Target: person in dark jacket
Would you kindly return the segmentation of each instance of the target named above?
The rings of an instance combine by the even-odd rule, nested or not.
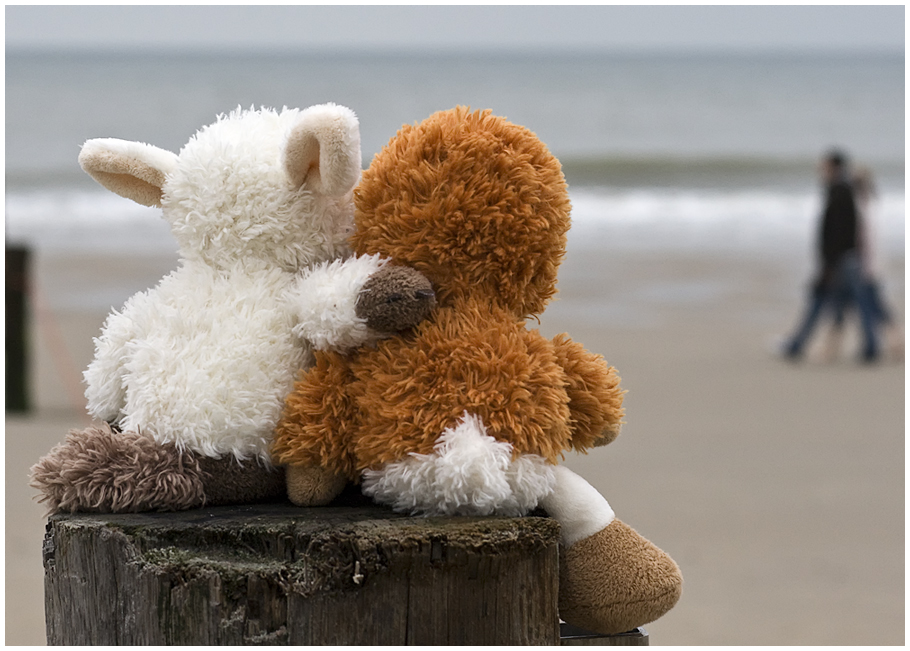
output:
[[[845,301],[851,301],[858,308],[863,332],[862,360],[868,362],[876,361],[879,353],[876,331],[877,324],[867,285],[864,281],[859,248],[859,213],[851,184],[846,156],[837,150],[828,153],[822,164],[822,174],[827,189],[819,236],[820,272],[811,289],[808,308],[800,326],[786,345],[784,352],[787,359],[796,360],[801,358],[807,342],[825,309],[834,310]]]
[[[852,183],[858,214],[858,245],[868,300],[878,328],[877,332],[882,353],[895,360],[901,360],[904,356],[904,338],[903,329],[886,299],[879,280],[881,273],[878,259],[873,214],[877,196],[877,190],[871,171],[866,167],[853,168]],[[839,357],[846,321],[847,314],[854,311],[855,306],[852,302],[850,292],[843,288],[834,307],[833,321],[830,328],[827,332],[825,344],[825,360],[832,361]]]

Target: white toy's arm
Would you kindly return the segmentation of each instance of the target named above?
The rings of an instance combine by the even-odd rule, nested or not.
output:
[[[105,321],[101,335],[94,340],[96,349],[95,356],[83,375],[87,386],[85,393],[88,412],[94,417],[115,424],[121,416],[121,410],[125,404],[126,390],[124,379],[128,343],[136,337],[135,321],[130,317],[129,302],[122,312],[113,311]]]
[[[315,349],[343,353],[411,329],[429,317],[435,305],[435,294],[428,279],[413,268],[395,265],[377,255],[351,258],[323,264],[313,269],[300,279],[292,295],[292,308],[299,319],[293,333],[310,342]]]
[[[292,309],[299,321],[293,330],[295,335],[310,342],[316,350],[331,350],[342,353],[376,341],[383,337],[369,328],[365,319],[357,316],[356,311],[357,300],[370,277],[388,262],[377,255],[351,258],[324,263],[310,270],[299,279],[291,295]]]

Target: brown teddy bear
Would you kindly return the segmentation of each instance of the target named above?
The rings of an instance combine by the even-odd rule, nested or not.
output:
[[[623,393],[614,369],[563,334],[549,341],[524,323],[541,312],[556,290],[557,269],[564,255],[571,206],[559,162],[532,132],[497,116],[460,107],[435,114],[417,126],[405,126],[374,159],[355,192],[355,231],[350,242],[358,258],[334,266],[370,261],[373,283],[399,275],[403,266],[418,271],[431,283],[436,296],[430,299],[424,286],[396,300],[413,302],[423,296],[436,302],[428,318],[409,331],[344,354],[327,348],[317,351],[315,366],[302,374],[287,399],[272,447],[274,461],[287,467],[289,497],[298,505],[326,504],[350,481],[361,482],[365,493],[399,511],[427,514],[478,515],[524,515],[539,505],[561,523],[560,615],[567,623],[603,633],[620,633],[658,618],[674,605],[681,594],[681,574],[670,557],[616,518],[607,501],[583,479],[557,463],[566,450],[584,451],[611,442],[620,431]],[[357,303],[370,304],[371,289],[363,285]],[[393,304],[397,298],[385,291],[382,299]]]

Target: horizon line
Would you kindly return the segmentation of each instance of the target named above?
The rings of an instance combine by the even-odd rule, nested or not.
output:
[[[686,46],[598,47],[594,46],[578,47],[553,46],[549,47],[507,47],[491,45],[408,46],[327,46],[323,47],[293,46],[245,45],[239,48],[230,45],[198,46],[187,44],[176,46],[154,45],[79,45],[14,45],[6,44],[5,55],[163,55],[176,56],[183,55],[240,56],[253,55],[292,56],[417,56],[526,56],[534,59],[555,56],[706,56],[714,55],[735,56],[739,55],[798,56],[872,56],[905,57],[905,49],[868,46],[840,47],[818,46],[791,46],[721,45],[692,47]]]

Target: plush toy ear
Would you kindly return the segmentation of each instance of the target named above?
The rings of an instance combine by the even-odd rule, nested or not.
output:
[[[176,154],[147,144],[109,138],[88,140],[83,146],[79,156],[79,162],[84,171],[104,187],[119,195],[146,206],[160,206],[165,178],[177,165],[178,158]]]
[[[333,196],[342,196],[354,188],[359,180],[361,169],[361,157],[359,123],[352,110],[332,103],[310,107],[302,112],[298,122],[289,133],[284,152],[284,165],[288,175],[295,187],[303,187],[317,193]]]

